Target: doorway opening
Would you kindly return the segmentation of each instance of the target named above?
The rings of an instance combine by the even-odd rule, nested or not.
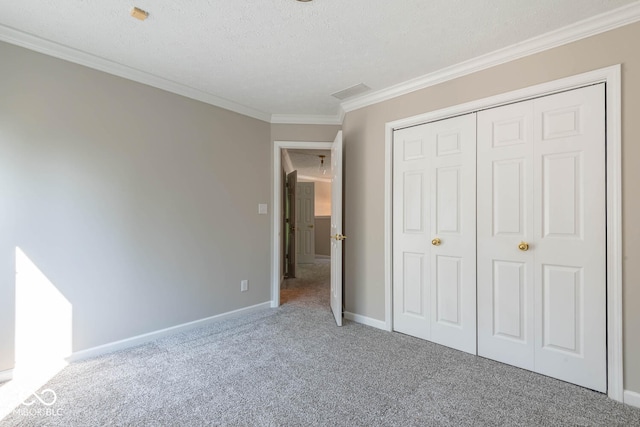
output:
[[[336,137],[332,143],[326,142],[297,142],[275,141],[273,151],[273,169],[272,204],[273,208],[272,225],[272,278],[271,307],[278,307],[280,303],[280,287],[282,279],[282,226],[282,149],[306,149],[331,150],[331,188],[330,271],[330,307],[337,325],[342,327],[344,314],[343,279],[343,245],[346,237],[343,233],[343,214],[342,210],[343,190],[343,142],[342,131],[338,131]]]
[[[330,162],[332,142],[276,142],[274,153],[273,251],[272,306],[277,307],[281,302],[281,290],[288,281],[307,281],[314,275],[323,273],[330,258],[331,188]]]
[[[282,207],[283,217],[282,223],[283,239],[283,262],[285,279],[296,278],[297,265],[313,264],[316,258],[323,259],[330,259],[330,251],[331,189],[330,166],[326,164],[331,161],[331,152],[327,150],[299,149],[282,149],[282,169],[283,183],[282,187],[283,203]]]

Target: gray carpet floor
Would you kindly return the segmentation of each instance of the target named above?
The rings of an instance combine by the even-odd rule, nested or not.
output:
[[[287,281],[282,290],[282,306],[161,339],[148,344],[70,365],[44,386],[57,392],[58,399],[53,408],[60,416],[21,416],[15,411],[0,422],[1,426],[209,426],[447,426],[563,426],[640,426],[640,410],[612,401],[604,395],[556,380],[397,333],[389,333],[348,321],[342,328],[336,327],[329,308],[328,263],[323,262],[301,268],[298,279]]]

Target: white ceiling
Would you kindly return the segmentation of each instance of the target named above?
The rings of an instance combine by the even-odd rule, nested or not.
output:
[[[31,46],[51,41],[62,46],[48,44],[46,51],[66,50],[66,59],[85,52],[92,55],[76,62],[88,64],[98,58],[107,60],[99,70],[123,66],[134,68],[130,75],[147,75],[147,81],[161,77],[165,87],[176,84],[177,92],[257,117],[276,115],[336,116],[341,103],[330,94],[361,82],[378,91],[557,29],[636,1],[634,0],[320,0],[304,3],[293,0],[136,0],[5,0],[0,3],[0,39]],[[147,10],[151,16],[143,22],[128,16],[132,5]]]
[[[330,182],[331,160],[331,150],[299,149],[285,149],[286,153],[289,157],[293,170],[297,170],[299,179],[306,180],[313,180]],[[324,164],[328,174],[323,174],[320,169],[320,159],[319,155],[325,155]]]

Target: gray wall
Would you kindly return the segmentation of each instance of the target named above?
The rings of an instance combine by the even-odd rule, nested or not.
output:
[[[346,310],[380,320],[384,320],[384,191],[384,126],[387,122],[494,95],[612,65],[622,63],[623,119],[622,139],[623,162],[623,237],[624,349],[625,389],[640,392],[640,338],[640,247],[636,243],[640,234],[640,200],[637,196],[640,179],[640,119],[640,58],[636,41],[640,39],[640,22],[625,27],[508,63],[348,113],[343,124],[346,152],[345,213],[346,219],[345,234],[349,236],[345,257]]]
[[[13,368],[15,248],[19,246],[73,305],[73,351],[77,351],[270,300],[270,216],[257,214],[258,204],[270,201],[270,124],[14,46],[0,42],[0,274],[0,371]],[[240,293],[240,279],[249,279],[249,292]]]

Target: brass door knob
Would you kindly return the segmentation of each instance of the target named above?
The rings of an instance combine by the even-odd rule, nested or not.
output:
[[[523,241],[518,245],[518,249],[522,251],[528,251],[529,247],[529,244]]]
[[[347,238],[348,237],[340,234],[335,234],[337,235],[331,235],[330,237],[338,241],[341,241]]]
[[[439,238],[435,238],[430,242],[435,246],[439,246],[441,244],[441,240]]]
[[[308,228],[312,228],[310,229],[314,228],[314,225],[310,224],[312,225],[308,225]]]

